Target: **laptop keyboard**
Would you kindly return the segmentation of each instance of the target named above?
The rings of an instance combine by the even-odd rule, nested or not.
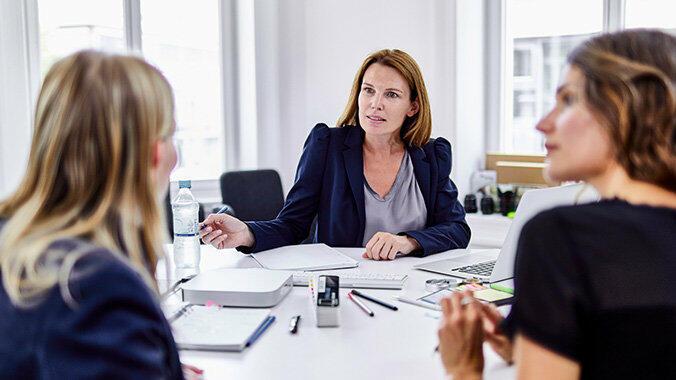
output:
[[[490,276],[493,270],[496,260],[492,260],[494,261],[490,261],[471,265],[458,268],[454,268],[453,271],[462,272],[474,275],[486,276]]]

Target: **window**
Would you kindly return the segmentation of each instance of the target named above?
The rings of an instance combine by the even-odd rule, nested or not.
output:
[[[625,28],[655,28],[666,29],[672,33],[676,33],[676,2],[673,0],[625,0]]]
[[[178,164],[172,175],[172,180],[185,179],[209,179],[218,178],[224,169],[224,131],[221,120],[221,83],[219,44],[219,13],[217,0],[204,0],[187,4],[181,0],[141,0],[141,12],[142,48],[144,57],[162,71],[173,87],[176,106],[176,115],[177,129],[174,137],[178,153]]]
[[[122,53],[133,50],[131,45],[141,46],[143,57],[162,71],[174,90],[177,130],[174,137],[178,153],[178,163],[171,179],[216,180],[223,171],[225,166],[225,154],[224,127],[221,114],[223,108],[222,95],[223,81],[221,76],[220,17],[219,0],[204,0],[189,3],[179,0],[127,0],[126,4],[131,8],[140,9],[141,17],[132,17],[133,10],[125,12],[123,0],[38,0],[38,11],[40,34],[40,53],[42,78],[55,61],[78,50],[89,48]],[[141,37],[132,42],[125,32],[129,26],[141,32]],[[218,181],[212,181],[214,185],[214,194],[218,193]]]
[[[123,30],[123,11],[122,2],[118,0],[39,0],[39,10],[41,73],[43,77],[54,62],[67,55],[78,50],[88,48],[119,52],[126,51]]]
[[[560,73],[565,64],[567,55],[578,43],[603,30],[603,0],[571,0],[564,2],[556,0],[505,0],[505,38],[506,46],[504,95],[505,109],[501,151],[511,153],[539,154],[544,152],[543,139],[540,133],[534,129],[536,123],[552,107]]]

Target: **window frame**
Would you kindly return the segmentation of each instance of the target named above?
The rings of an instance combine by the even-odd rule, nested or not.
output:
[[[237,48],[239,44],[237,37],[237,0],[218,0],[219,12],[219,23],[221,86],[222,96],[221,116],[224,140],[224,152],[219,159],[224,161],[224,170],[233,170],[240,167],[241,157],[241,150],[238,144],[241,127],[238,117],[238,87]],[[31,100],[31,105],[36,103],[41,84],[40,63],[40,32],[38,6],[38,0],[23,0],[25,5],[27,50],[30,58],[29,73]],[[127,53],[143,57],[142,42],[141,13],[141,0],[120,0],[123,7],[123,31]],[[200,201],[208,203],[216,203],[221,201],[219,174],[219,178],[196,180],[193,188],[195,195]],[[177,181],[171,181],[171,190],[177,188]]]
[[[513,118],[514,99],[512,86],[508,83],[510,78],[507,74],[513,72],[513,53],[514,47],[512,41],[507,38],[509,25],[506,21],[509,17],[506,4],[507,0],[498,0],[494,7],[490,7],[486,13],[486,51],[490,52],[491,47],[499,46],[500,54],[487,54],[487,75],[498,79],[499,86],[494,86],[487,89],[486,104],[487,120],[486,131],[488,136],[486,148],[488,152],[495,152],[516,154],[520,151],[508,150],[508,141],[511,141],[513,129],[507,129],[508,120]],[[603,0],[603,20],[601,33],[613,32],[624,29],[625,15],[625,0]]]

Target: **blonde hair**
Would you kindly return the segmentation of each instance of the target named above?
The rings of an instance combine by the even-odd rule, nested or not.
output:
[[[406,118],[400,132],[402,140],[408,145],[415,146],[421,146],[429,141],[431,134],[431,112],[425,84],[420,70],[414,59],[405,52],[394,49],[384,49],[370,55],[363,63],[355,76],[347,104],[337,123],[338,127],[354,125],[359,125],[358,110],[358,99],[365,72],[372,64],[377,63],[390,67],[396,70],[404,77],[411,91],[410,101],[418,100],[419,110],[415,115]]]
[[[155,289],[152,275],[162,251],[162,244],[168,237],[164,223],[163,207],[159,207],[158,186],[151,172],[155,143],[172,136],[174,131],[173,97],[170,85],[158,70],[139,58],[82,50],[54,64],[45,77],[37,103],[33,136],[27,170],[19,188],[0,204],[0,216],[8,219],[0,235],[0,266],[4,288],[14,304],[24,307],[39,302],[47,291],[59,283],[61,290],[66,289],[75,254],[56,251],[49,246],[57,240],[79,238],[108,249],[139,272],[151,288]]]

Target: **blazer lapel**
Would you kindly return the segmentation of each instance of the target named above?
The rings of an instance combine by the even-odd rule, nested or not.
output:
[[[365,216],[363,172],[363,140],[361,134],[361,128],[357,127],[344,127],[350,129],[345,139],[345,144],[346,148],[343,152],[344,163],[350,185],[357,207],[359,222],[358,238],[356,243],[360,245],[362,244],[365,225]]]
[[[432,219],[434,207],[434,197],[432,197],[431,188],[431,180],[429,158],[421,147],[408,146],[407,148],[413,164],[415,176],[426,204],[428,225]]]

